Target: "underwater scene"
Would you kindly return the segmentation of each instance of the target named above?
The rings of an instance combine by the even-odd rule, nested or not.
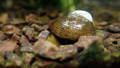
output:
[[[0,0],[0,68],[91,68],[89,67],[96,68],[111,68],[120,67],[120,0]]]

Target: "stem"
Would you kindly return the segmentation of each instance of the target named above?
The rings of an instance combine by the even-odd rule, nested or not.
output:
[[[74,5],[74,0],[60,0],[61,5],[60,6],[63,11],[69,11],[67,12],[72,11],[76,9],[75,3]]]

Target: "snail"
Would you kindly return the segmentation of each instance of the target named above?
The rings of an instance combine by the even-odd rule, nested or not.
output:
[[[93,20],[91,14],[86,11],[80,10],[76,10],[74,11],[69,13],[68,16],[64,17],[66,18],[61,18],[57,20],[50,25],[50,29],[52,33],[61,38],[65,39],[76,40],[81,36],[85,36],[94,35],[95,31],[93,24]]]

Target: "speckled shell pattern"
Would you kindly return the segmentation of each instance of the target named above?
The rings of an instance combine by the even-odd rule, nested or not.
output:
[[[72,17],[68,17],[59,19],[51,24],[50,28],[51,32],[55,34],[57,36],[61,38],[70,39],[71,40],[75,40],[79,38],[81,36],[93,35],[95,32],[95,30],[93,26],[93,23],[81,16],[82,17],[76,17],[78,18]]]

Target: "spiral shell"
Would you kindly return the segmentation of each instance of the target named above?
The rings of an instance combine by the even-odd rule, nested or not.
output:
[[[75,12],[79,10],[77,10],[72,12],[65,18],[63,18],[59,19],[51,24],[50,27],[51,32],[55,34],[57,36],[61,38],[73,40],[77,40],[79,37],[80,36],[84,36],[93,35],[95,32],[95,30],[93,26],[92,20],[92,16],[89,14],[84,15],[84,13],[82,14],[81,15],[78,11],[77,13]],[[88,18],[84,17],[87,16],[88,16]],[[85,13],[87,13],[86,11]]]

